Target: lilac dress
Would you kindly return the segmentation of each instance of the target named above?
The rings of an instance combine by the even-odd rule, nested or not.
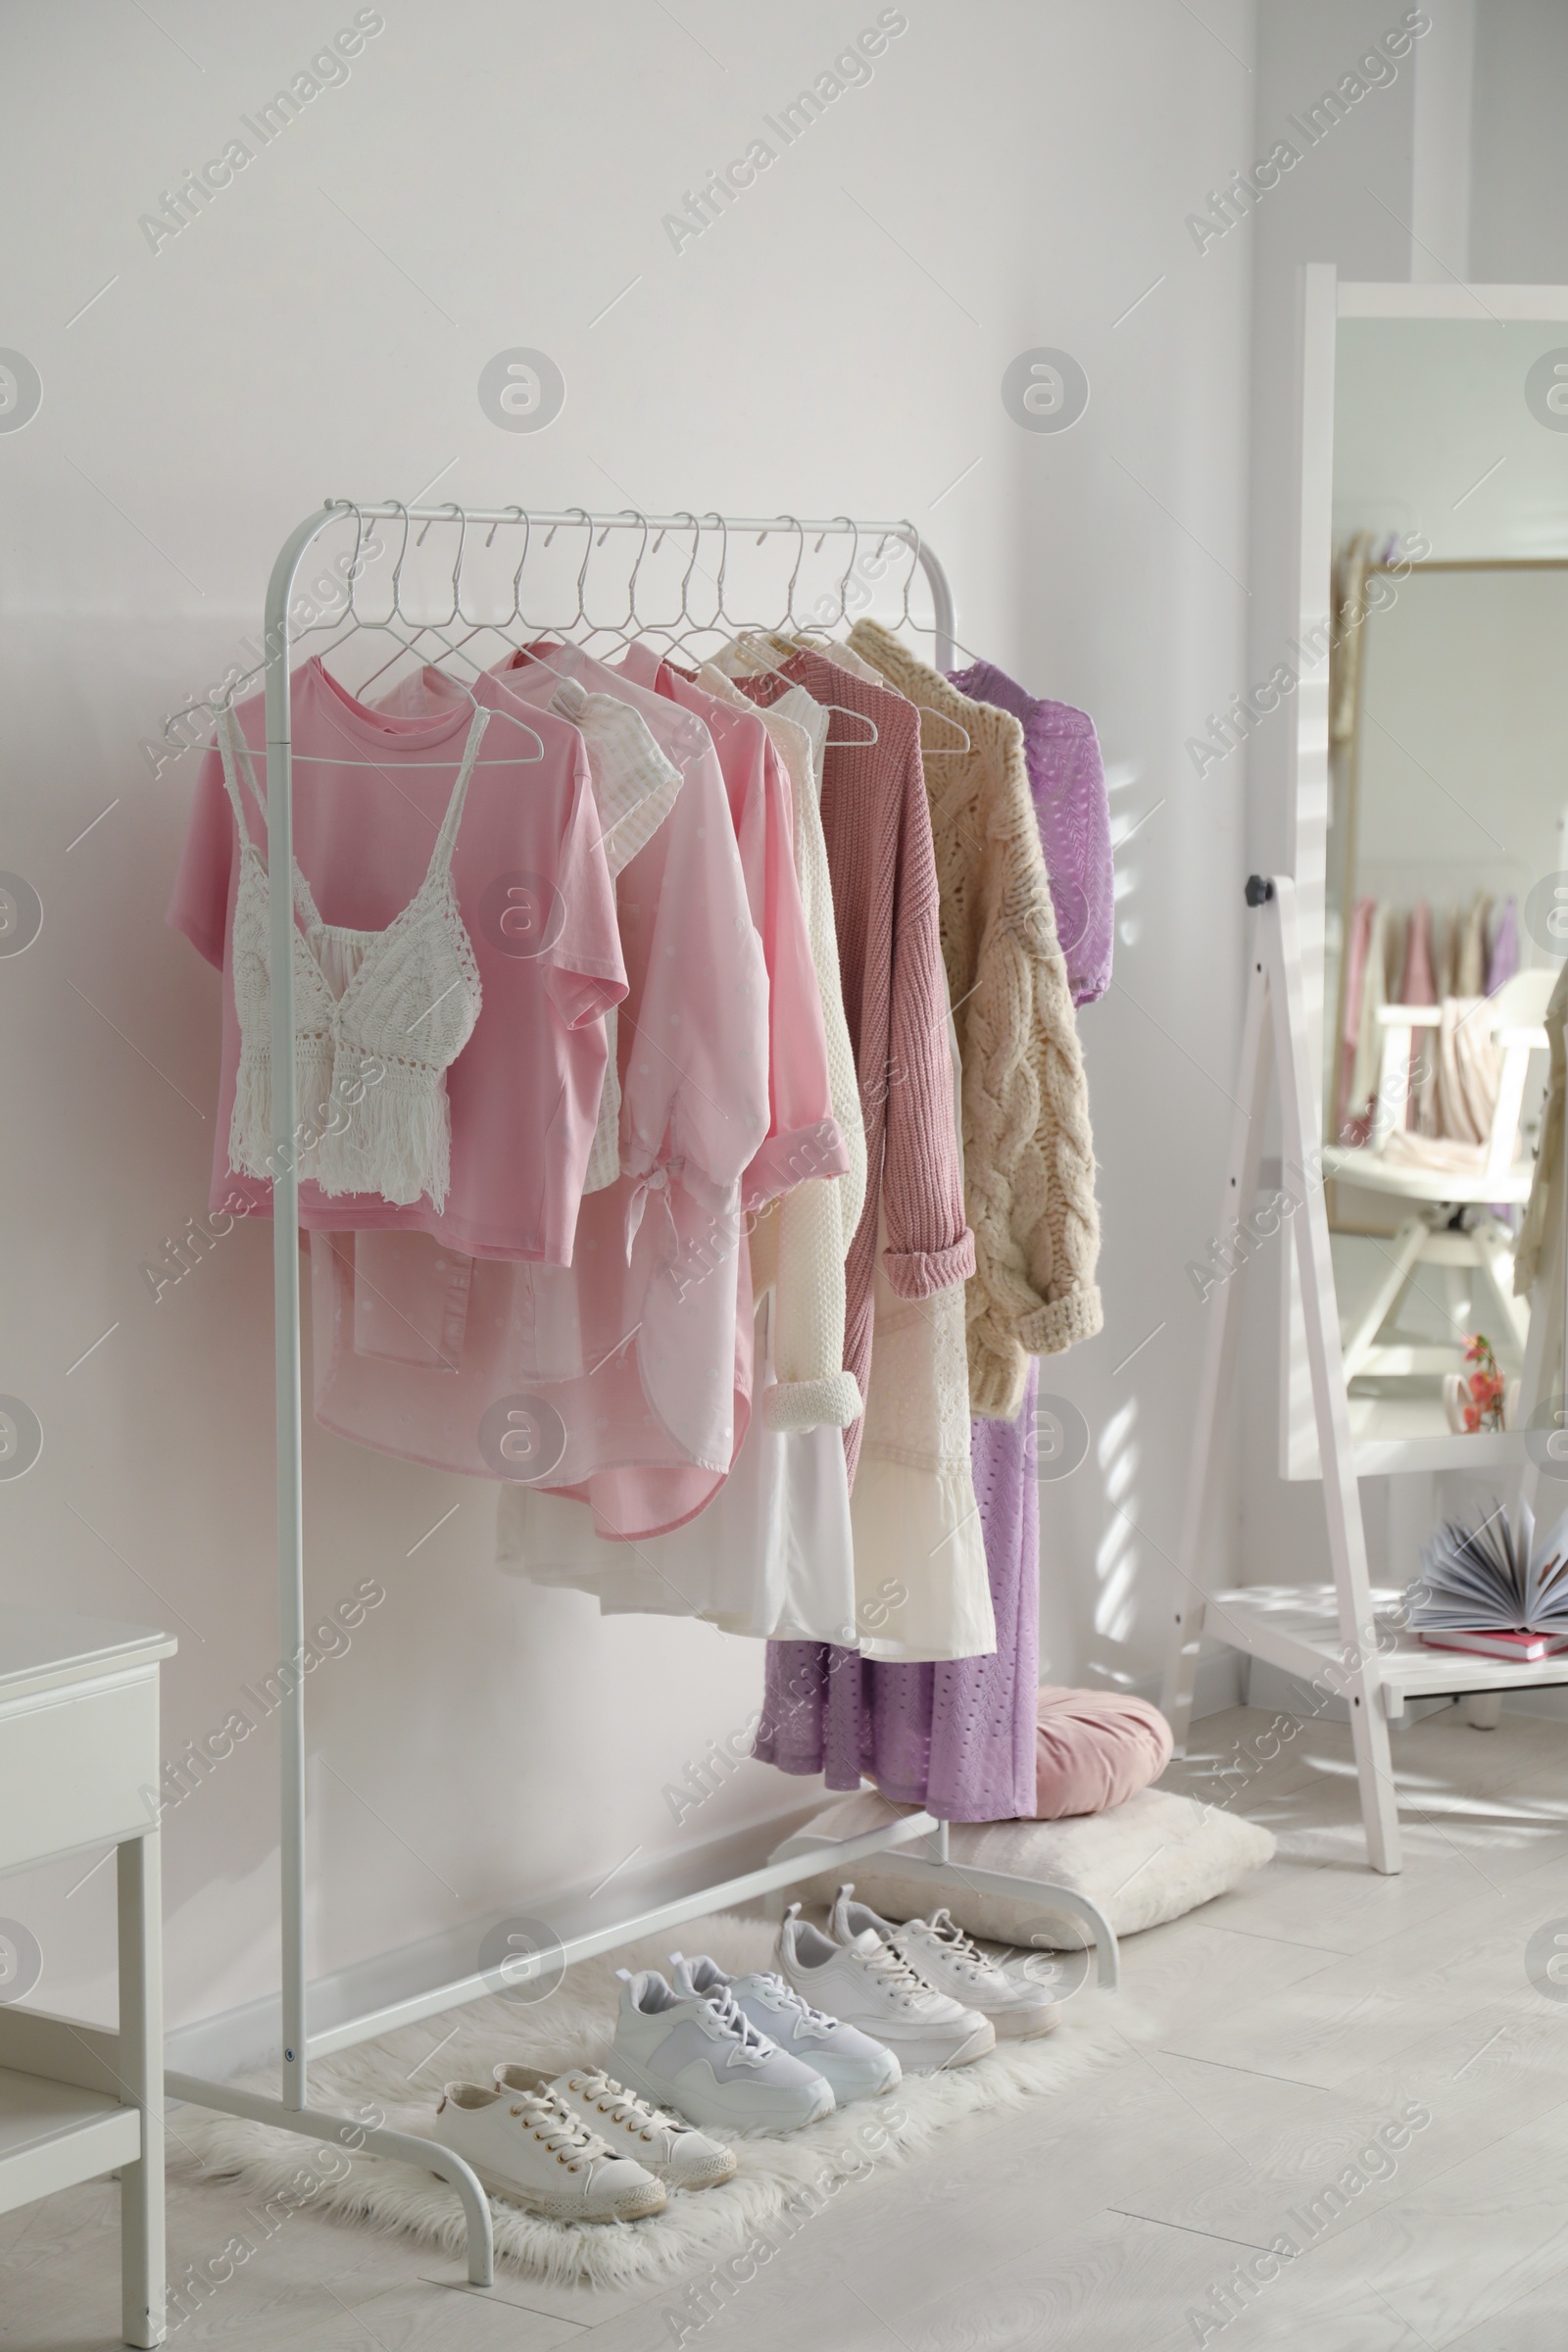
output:
[[[1485,983],[1487,996],[1494,995],[1520,969],[1520,953],[1516,900],[1511,894],[1505,902],[1490,951]]]
[[[1034,1474],[1034,1413],[1039,1365],[1031,1360],[1018,1422],[973,1421],[971,1459],[997,1624],[997,1650],[991,1655],[937,1664],[899,1665],[862,1660],[855,1651],[808,1642],[769,1643],[762,1715],[753,1753],[792,1775],[824,1774],[830,1789],[855,1789],[869,1776],[893,1801],[926,1805],[939,1819],[981,1822],[1033,1816],[1036,1798],[1036,1694],[1038,1683],[1038,1489]]]
[[[925,1805],[939,1819],[981,1822],[1034,1816],[1038,1661],[1038,1497],[1033,1447],[1038,1363],[1031,1362],[1017,1423],[976,1420],[971,1424],[971,1466],[980,1512],[998,1638],[996,1654],[937,1664],[900,1665],[865,1661],[852,1650],[800,1642],[769,1644],[762,1716],[753,1753],[790,1774],[824,1774],[829,1788],[855,1789],[866,1775],[894,1801]],[[1091,719],[1063,705],[1037,701],[988,662],[952,675],[959,692],[1012,712],[1024,726],[1026,760],[1058,929],[1076,1004],[1097,999],[1110,983],[1113,916],[1108,814],[1099,747]]]

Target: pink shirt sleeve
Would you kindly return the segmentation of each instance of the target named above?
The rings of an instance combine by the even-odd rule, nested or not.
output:
[[[777,751],[759,720],[749,722],[760,739],[765,846],[761,931],[769,980],[769,1135],[745,1176],[746,1206],[755,1208],[809,1177],[832,1178],[849,1169],[849,1153],[833,1114],[821,1001],[799,886],[789,782]]]
[[[223,966],[228,906],[236,841],[233,813],[224,786],[220,755],[215,747],[203,759],[188,821],[181,856],[166,918],[171,926],[183,932],[206,959],[220,969]]]
[[[728,1202],[767,1125],[767,981],[760,940],[750,918],[741,865],[716,759],[710,747],[690,763],[675,807],[655,838],[625,868],[620,887],[623,918],[635,926],[643,982],[634,1009],[622,1015],[622,1171],[639,1179],[658,1166],[678,1161],[685,1188],[714,1209]]]
[[[627,995],[613,890],[603,849],[586,753],[579,740],[576,779],[562,834],[554,892],[545,913],[547,991],[565,1028],[575,1031],[599,1017]]]
[[[747,1208],[757,1208],[809,1177],[831,1178],[847,1171],[850,1159],[832,1109],[821,1004],[796,870],[790,788],[782,763],[760,720],[707,698],[712,713],[710,721],[724,772],[753,922],[761,942],[768,986],[768,1132],[745,1172],[742,1198]]]

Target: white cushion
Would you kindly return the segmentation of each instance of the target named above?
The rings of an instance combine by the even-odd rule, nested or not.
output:
[[[1146,1788],[1106,1812],[1053,1820],[950,1825],[949,1855],[961,1871],[985,1870],[1070,1887],[1096,1902],[1119,1937],[1169,1921],[1228,1890],[1277,1850],[1273,1833],[1240,1816],[1162,1789]],[[1027,1901],[966,1886],[960,1877],[944,1886],[901,1872],[901,1851],[894,1849],[825,1873],[791,1890],[807,1902],[831,1903],[843,1880],[854,1880],[857,1897],[895,1921],[925,1914],[944,1903],[966,1933],[1009,1943],[1058,1949],[1080,1949],[1090,1940],[1076,1920],[1046,1917]],[[915,1807],[893,1805],[875,1791],[863,1790],[829,1807],[808,1825],[811,1834],[849,1839]]]

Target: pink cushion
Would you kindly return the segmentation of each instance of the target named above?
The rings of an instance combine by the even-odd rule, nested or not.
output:
[[[1165,1719],[1152,1703],[1114,1691],[1045,1687],[1038,1691],[1036,1820],[1101,1812],[1119,1804],[1156,1780],[1172,1757],[1173,1736]]]

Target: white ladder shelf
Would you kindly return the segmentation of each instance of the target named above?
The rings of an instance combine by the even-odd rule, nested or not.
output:
[[[1568,1684],[1568,1657],[1522,1664],[1425,1647],[1396,1621],[1401,1592],[1371,1587],[1358,1484],[1358,1460],[1351,1430],[1311,1084],[1295,886],[1288,876],[1249,880],[1250,965],[1221,1228],[1247,1214],[1256,1194],[1261,1138],[1271,1080],[1277,1072],[1286,1169],[1299,1171],[1301,1197],[1292,1215],[1334,1582],[1326,1586],[1212,1588],[1209,1565],[1213,1557],[1222,1414],[1234,1376],[1241,1284],[1235,1277],[1218,1285],[1212,1300],[1194,1438],[1193,1468],[1179,1550],[1174,1624],[1161,1699],[1180,1755],[1186,1751],[1200,1648],[1204,1633],[1348,1700],[1369,1862],[1383,1874],[1400,1870],[1398,1804],[1388,1726],[1405,1715],[1407,1698],[1456,1692],[1477,1693],[1495,1704],[1503,1690]]]

